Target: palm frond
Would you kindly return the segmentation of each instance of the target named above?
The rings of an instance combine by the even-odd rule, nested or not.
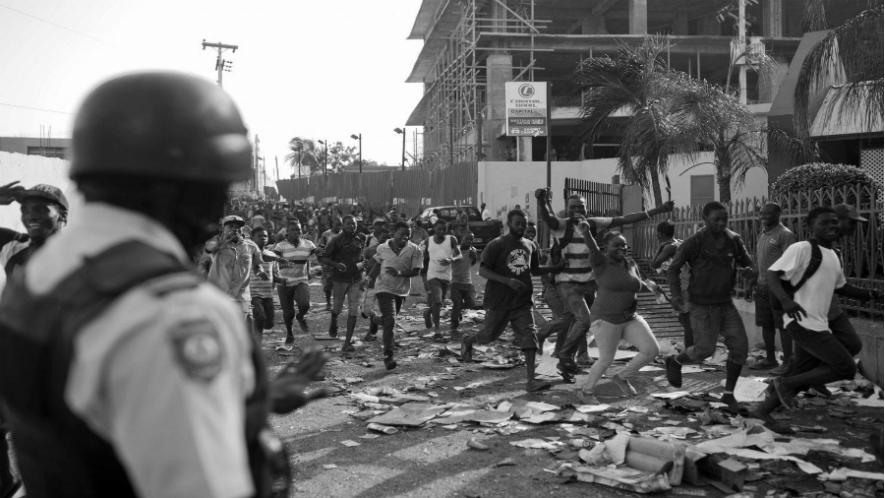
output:
[[[826,0],[806,0],[801,23],[802,31],[807,32],[824,30],[829,28],[824,2]]]
[[[830,85],[881,80],[884,68],[883,63],[883,7],[880,3],[873,8],[864,11],[833,30],[813,48],[804,61],[798,77],[796,91],[794,95],[794,125],[800,136],[807,136],[807,132],[817,101]],[[858,109],[865,113],[880,112],[879,108],[872,106],[862,106]],[[875,94],[882,95],[879,90]]]

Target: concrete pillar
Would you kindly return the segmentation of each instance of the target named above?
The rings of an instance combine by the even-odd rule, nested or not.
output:
[[[783,0],[764,0],[762,4],[762,33],[764,37],[777,38],[783,36]]]
[[[518,137],[519,145],[519,150],[520,154],[517,160],[520,161],[532,161],[533,154],[532,143],[532,137]]]
[[[601,15],[599,16],[589,16],[581,20],[581,34],[608,34],[605,23],[605,18]]]
[[[497,139],[505,121],[505,82],[513,80],[513,60],[511,55],[504,53],[493,53],[488,56],[486,61],[487,101],[487,113],[483,122],[484,136],[488,143],[487,150],[489,154],[485,159],[491,161],[506,160],[506,145]]]
[[[628,0],[628,18],[629,34],[647,34],[648,27],[647,12],[647,0]]]

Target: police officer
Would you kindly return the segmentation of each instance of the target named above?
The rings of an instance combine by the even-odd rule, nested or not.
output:
[[[267,429],[268,409],[280,413],[292,410],[323,394],[304,389],[326,360],[320,353],[306,354],[298,366],[290,365],[272,382],[268,382],[261,356],[230,298],[189,270],[187,250],[200,246],[217,227],[230,183],[249,177],[251,150],[246,130],[232,100],[215,85],[195,77],[174,73],[137,73],[112,79],[91,92],[81,106],[73,127],[73,156],[70,174],[87,201],[78,219],[49,241],[8,284],[0,301],[0,392],[10,424],[22,477],[29,497],[106,496],[222,497],[285,496],[290,482],[284,448]]]

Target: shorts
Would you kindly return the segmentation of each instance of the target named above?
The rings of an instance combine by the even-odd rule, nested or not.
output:
[[[499,338],[505,330],[508,324],[512,326],[516,337],[516,345],[523,351],[538,349],[537,331],[531,306],[509,310],[493,309],[487,309],[482,330],[476,335],[476,342],[480,344],[487,344]]]
[[[774,328],[780,330],[784,330],[783,318],[783,314],[780,303],[768,289],[766,285],[757,285],[754,295],[755,307],[755,325],[766,328]]]
[[[442,304],[444,295],[447,293],[450,283],[449,281],[440,279],[432,278],[427,281],[428,293],[428,305],[438,304]]]

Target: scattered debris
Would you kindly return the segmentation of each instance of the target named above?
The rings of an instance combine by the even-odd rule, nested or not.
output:
[[[480,451],[487,451],[491,448],[475,438],[470,438],[467,442],[467,446],[472,449]]]

